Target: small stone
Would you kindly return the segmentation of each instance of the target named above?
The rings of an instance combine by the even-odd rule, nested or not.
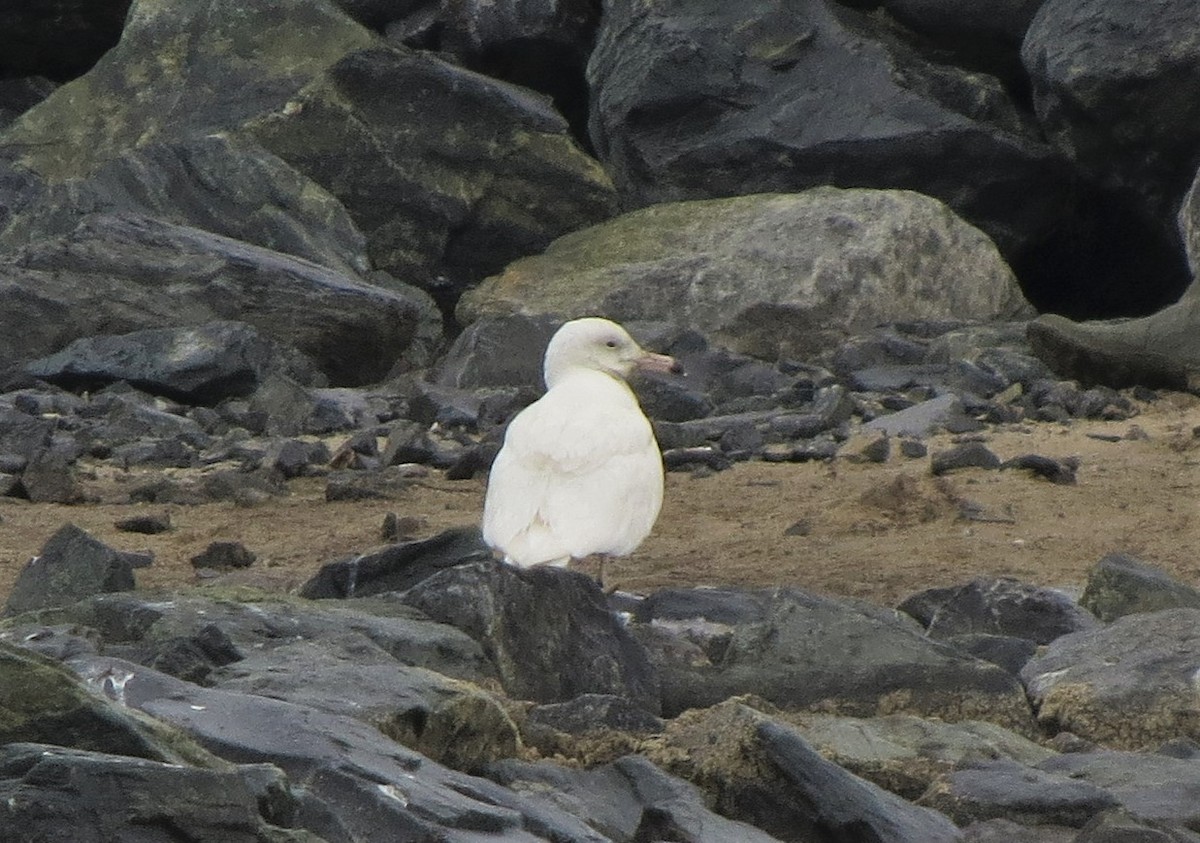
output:
[[[811,534],[812,530],[812,523],[810,519],[806,518],[801,518],[784,530],[784,535],[789,536],[807,536]]]
[[[206,550],[190,559],[192,567],[220,570],[249,567],[256,559],[256,555],[239,542],[233,541],[220,541],[210,543]]]
[[[926,445],[918,440],[910,439],[903,439],[900,443],[900,452],[904,457],[912,459],[917,458],[924,458],[928,453],[928,449]]]
[[[161,513],[157,514],[149,514],[137,515],[117,520],[114,525],[118,531],[152,535],[160,534],[171,530],[171,521],[169,513]]]
[[[889,437],[885,435],[876,439],[863,448],[859,453],[862,458],[873,463],[886,463],[890,455],[891,449],[891,442]]]
[[[935,454],[931,460],[931,472],[935,475],[940,475],[952,470],[975,467],[975,468],[998,469],[1001,464],[999,457],[982,443],[976,442],[969,442]]]
[[[1067,485],[1074,485],[1076,481],[1076,473],[1079,463],[1078,459],[1068,458],[1060,461],[1052,458],[1034,454],[1027,454],[1008,460],[1001,464],[1001,469],[1015,468],[1031,470],[1037,475],[1045,478],[1056,484]]]

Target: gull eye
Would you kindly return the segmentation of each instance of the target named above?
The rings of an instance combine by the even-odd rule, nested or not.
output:
[[[609,348],[615,348],[619,345],[616,340],[611,339],[606,341],[605,345]]]

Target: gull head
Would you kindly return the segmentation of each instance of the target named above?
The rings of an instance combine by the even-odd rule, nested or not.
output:
[[[582,369],[603,372],[623,380],[628,378],[634,370],[682,373],[682,368],[674,358],[646,351],[617,323],[602,318],[590,317],[568,321],[554,334],[547,348],[544,360],[544,375],[548,388],[570,371]]]

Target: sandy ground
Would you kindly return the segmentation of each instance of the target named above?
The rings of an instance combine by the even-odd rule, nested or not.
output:
[[[930,475],[928,459],[905,459],[895,451],[884,465],[841,458],[829,464],[746,463],[710,476],[670,473],[662,514],[653,534],[633,556],[607,566],[607,584],[640,593],[669,585],[791,586],[891,605],[921,587],[957,584],[979,575],[1016,577],[1029,582],[1081,591],[1089,568],[1105,554],[1122,551],[1159,566],[1188,583],[1200,582],[1200,398],[1168,392],[1130,421],[1021,424],[987,431],[982,439],[1003,459],[1028,453],[1080,459],[1076,486],[1055,485],[1026,471],[967,469],[937,479]],[[153,552],[154,565],[136,572],[139,588],[175,588],[199,582],[189,559],[216,540],[239,540],[259,556],[255,565],[225,578],[274,590],[295,590],[323,564],[381,545],[380,528],[388,511],[420,520],[416,538],[479,520],[484,480],[449,482],[434,472],[391,501],[326,504],[320,477],[290,482],[290,495],[246,508],[228,502],[194,506],[101,503],[64,507],[0,498],[0,600],[4,599],[22,566],[62,524],[71,521],[117,549]],[[150,472],[128,475],[99,470],[84,485],[102,500],[125,500],[127,488]],[[173,530],[154,536],[118,532],[113,522],[135,513],[170,514]],[[951,446],[954,437],[939,434],[928,442],[932,452]],[[963,518],[964,501],[985,520]],[[850,442],[842,453],[851,455],[868,440]]]

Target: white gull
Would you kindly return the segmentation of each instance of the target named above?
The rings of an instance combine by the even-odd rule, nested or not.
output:
[[[521,567],[544,565],[562,566],[590,555],[623,556],[633,551],[648,535],[658,515],[663,498],[663,464],[653,430],[625,379],[635,370],[681,371],[673,358],[644,351],[620,325],[601,318],[585,318],[567,322],[552,337],[544,357],[545,395],[519,413],[511,422],[490,473],[484,508],[482,531],[485,542],[511,564]]]

